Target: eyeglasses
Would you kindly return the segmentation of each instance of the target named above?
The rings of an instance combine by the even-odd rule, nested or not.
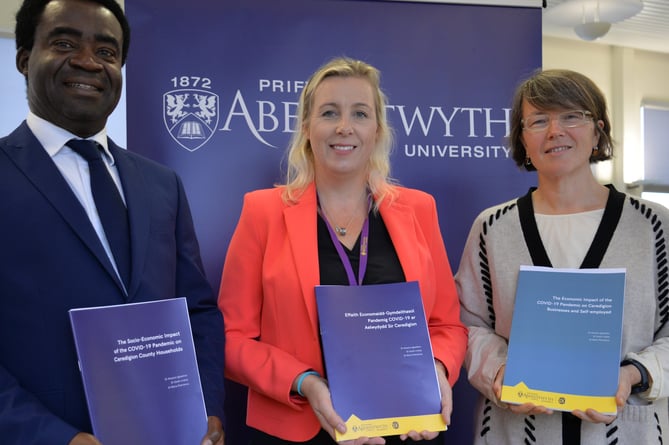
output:
[[[573,128],[585,125],[592,117],[592,113],[588,111],[578,110],[573,110],[560,113],[556,117],[552,117],[547,114],[539,114],[533,115],[521,121],[523,129],[532,132],[538,132],[546,130],[550,124],[550,120],[557,119],[560,124],[563,128]]]

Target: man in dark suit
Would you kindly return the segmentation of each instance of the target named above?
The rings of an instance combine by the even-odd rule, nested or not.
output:
[[[183,296],[187,298],[207,409],[209,428],[201,444],[223,445],[223,320],[204,274],[190,211],[181,181],[173,171],[118,147],[105,133],[106,120],[118,103],[122,87],[122,71],[129,45],[129,25],[116,0],[25,0],[16,17],[16,66],[26,79],[30,115],[15,131],[0,140],[0,442],[4,445],[25,444],[72,445],[101,444],[92,434],[68,316],[68,309],[145,301]],[[130,243],[129,266],[112,251],[109,234],[101,221],[92,189],[88,162],[66,144],[72,139],[95,140],[127,210]]]

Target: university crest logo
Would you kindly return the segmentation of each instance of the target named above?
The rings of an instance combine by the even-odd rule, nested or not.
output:
[[[219,99],[218,95],[205,90],[191,89],[180,89],[167,92],[163,95],[163,119],[169,133],[178,144],[187,150],[192,152],[203,146],[213,135],[218,125],[219,115]]]

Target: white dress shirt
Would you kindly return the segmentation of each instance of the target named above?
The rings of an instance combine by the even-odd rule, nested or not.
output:
[[[89,168],[87,161],[65,144],[72,139],[82,139],[69,132],[29,112],[26,120],[28,126],[54,162],[78,199],[85,211],[118,275],[118,271],[97,210],[91,190]],[[114,159],[109,151],[107,142],[106,129],[86,139],[97,141],[103,147],[105,164],[113,179],[125,203],[125,198]]]

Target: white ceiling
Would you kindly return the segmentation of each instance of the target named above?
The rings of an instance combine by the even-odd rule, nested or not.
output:
[[[610,31],[602,38],[593,42],[593,44],[604,44],[634,48],[665,53],[669,53],[669,0],[643,0],[643,8],[639,14],[623,21],[612,24]],[[560,26],[550,22],[546,17],[546,12],[560,4],[569,1],[581,2],[581,0],[547,0],[547,9],[544,10],[543,31],[544,36],[549,36],[579,40],[572,27]],[[611,1],[621,1],[619,0],[607,0]]]
[[[637,15],[629,19],[613,24],[609,33],[591,44],[604,44],[634,48],[665,53],[669,53],[669,0],[643,0],[643,10]],[[14,15],[23,0],[0,0],[0,35],[12,36],[14,27]],[[543,34],[547,36],[578,40],[577,36],[571,27],[555,25],[544,18],[543,23]],[[544,15],[550,9],[566,1],[581,1],[579,0],[546,0],[547,7],[544,11]],[[123,0],[118,3],[124,4]]]

